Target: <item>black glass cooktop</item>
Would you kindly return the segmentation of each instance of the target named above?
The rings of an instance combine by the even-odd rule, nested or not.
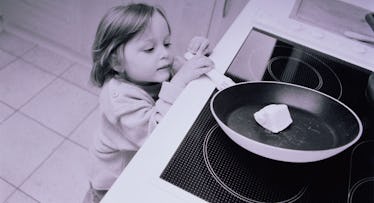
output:
[[[350,178],[350,167],[352,150],[357,144],[337,155],[321,161],[309,163],[289,163],[276,161],[261,157],[245,150],[231,140],[220,128],[215,121],[210,111],[208,101],[161,175],[160,178],[173,184],[209,202],[348,202],[348,193],[353,187],[349,184]],[[226,74],[237,82],[255,80],[272,80],[292,83],[301,85],[318,90],[338,99],[354,110],[362,121],[364,130],[362,137],[357,143],[368,140],[373,140],[374,134],[372,127],[374,123],[374,114],[366,97],[366,90],[367,82],[370,72],[353,65],[302,46],[261,31],[254,30],[249,35],[231,64]]]
[[[245,150],[232,141],[224,133],[217,125],[210,111],[208,103],[207,103],[167,166],[160,177],[165,180],[209,202],[345,202],[348,192],[348,170],[349,162],[345,162],[348,158],[349,152],[347,151],[326,161],[321,161],[316,163],[302,164],[297,164],[280,162],[264,158],[256,155]]]

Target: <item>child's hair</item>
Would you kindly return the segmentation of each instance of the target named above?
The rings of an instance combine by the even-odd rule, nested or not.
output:
[[[101,20],[97,30],[92,49],[93,67],[91,71],[91,81],[99,87],[103,86],[104,82],[108,79],[120,73],[113,69],[118,64],[116,51],[120,47],[124,47],[128,41],[135,37],[138,34],[144,31],[151,20],[154,12],[158,12],[166,20],[168,27],[170,33],[172,31],[164,13],[161,8],[144,4],[131,4],[126,6],[116,6],[108,11]]]

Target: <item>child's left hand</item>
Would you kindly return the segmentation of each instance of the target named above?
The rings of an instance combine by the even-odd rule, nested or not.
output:
[[[207,38],[199,36],[195,36],[197,37],[192,38],[187,49],[187,51],[192,53],[193,54],[198,56],[201,55],[205,55],[209,54],[209,41]]]
[[[187,51],[192,53],[193,55],[197,55],[197,56],[210,54],[209,45],[209,41],[207,38],[199,36],[196,36],[192,38],[187,49]],[[174,72],[178,72],[181,67],[185,64],[186,60],[184,57],[176,56],[174,59],[173,66],[173,70]]]

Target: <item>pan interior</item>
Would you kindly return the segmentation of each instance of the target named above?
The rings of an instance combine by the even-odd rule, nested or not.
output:
[[[228,127],[242,136],[261,143],[282,148],[298,150],[324,150],[342,146],[353,140],[359,134],[359,125],[354,115],[345,107],[340,103],[324,95],[312,90],[282,83],[263,83],[246,83],[234,86],[220,92],[213,101],[213,108],[218,118]],[[269,104],[284,104],[288,105],[293,122],[289,127],[277,134],[271,132],[258,125],[252,114]]]
[[[292,115],[293,123],[286,129],[276,134],[262,128],[253,118],[253,114],[265,105],[247,105],[237,108],[228,115],[226,124],[233,130],[246,137],[266,144],[283,148],[302,150],[319,150],[337,147],[338,145],[338,138],[334,130],[330,128],[330,126],[321,119],[310,113],[301,109],[289,107],[290,114]]]

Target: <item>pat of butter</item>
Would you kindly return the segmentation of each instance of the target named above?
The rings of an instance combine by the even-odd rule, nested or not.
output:
[[[287,105],[283,104],[270,104],[255,113],[254,112],[254,117],[256,121],[256,122],[266,129],[274,133],[278,133],[283,130],[285,129],[293,122],[289,111]]]

